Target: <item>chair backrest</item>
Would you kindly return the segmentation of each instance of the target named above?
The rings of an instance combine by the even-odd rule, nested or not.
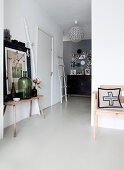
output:
[[[124,86],[122,85],[101,85],[100,88],[104,88],[108,89],[115,88],[121,88],[121,91],[124,91]]]
[[[120,98],[120,102],[123,103],[124,103],[124,96],[122,96],[122,91],[124,91],[124,86],[122,85],[101,85],[100,88],[110,89],[117,88],[121,88]]]

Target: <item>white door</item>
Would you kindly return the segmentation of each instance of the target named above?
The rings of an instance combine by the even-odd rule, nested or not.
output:
[[[38,41],[37,58],[37,69],[38,77],[40,78],[41,82],[41,88],[40,93],[41,93],[45,96],[41,99],[42,101],[41,100],[43,107],[43,108],[47,108],[47,107],[51,106],[51,80],[52,76],[51,78],[52,66],[52,36],[51,36],[44,32],[39,28],[38,29]]]

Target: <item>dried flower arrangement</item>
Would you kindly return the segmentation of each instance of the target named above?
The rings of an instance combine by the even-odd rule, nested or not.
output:
[[[36,87],[41,89],[41,82],[39,78],[37,76],[34,80],[33,78],[33,82],[35,85],[35,89]]]

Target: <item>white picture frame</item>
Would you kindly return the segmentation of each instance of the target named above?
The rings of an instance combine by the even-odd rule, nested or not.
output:
[[[91,73],[90,69],[85,69],[85,75],[91,75]]]
[[[71,70],[70,75],[76,75],[76,70]]]

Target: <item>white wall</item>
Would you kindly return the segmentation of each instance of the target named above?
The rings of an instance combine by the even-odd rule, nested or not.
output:
[[[1,0],[0,3],[0,140],[3,136],[3,0]]]
[[[57,69],[57,56],[61,56],[63,52],[62,33],[61,29],[59,27],[50,16],[47,15],[47,14],[38,3],[34,0],[10,0],[5,0],[5,13],[4,11],[5,19],[5,26],[3,27],[10,29],[12,37],[12,39],[16,39],[23,42],[26,42],[26,38],[23,21],[23,17],[26,17],[28,22],[29,30],[31,38],[31,42],[35,42],[36,36],[35,28],[36,24],[43,30],[48,33],[54,37],[54,64],[53,93],[53,104],[55,104],[58,102],[60,102],[59,83]],[[21,120],[29,116],[29,103],[26,104],[24,104],[17,106],[17,121]],[[5,116],[4,123],[4,127],[5,127],[13,123],[12,110],[12,108],[9,108]],[[33,113],[36,114],[39,112],[36,101],[33,108]]]
[[[97,90],[97,88],[101,85],[124,85],[124,32],[124,1],[122,0],[115,1],[113,0],[92,0],[92,54],[93,58],[92,71],[92,91]],[[124,119],[115,118],[109,117],[101,117],[99,120],[99,126],[104,127],[106,127],[118,129],[124,129]],[[92,124],[93,122],[93,115],[92,117]]]

